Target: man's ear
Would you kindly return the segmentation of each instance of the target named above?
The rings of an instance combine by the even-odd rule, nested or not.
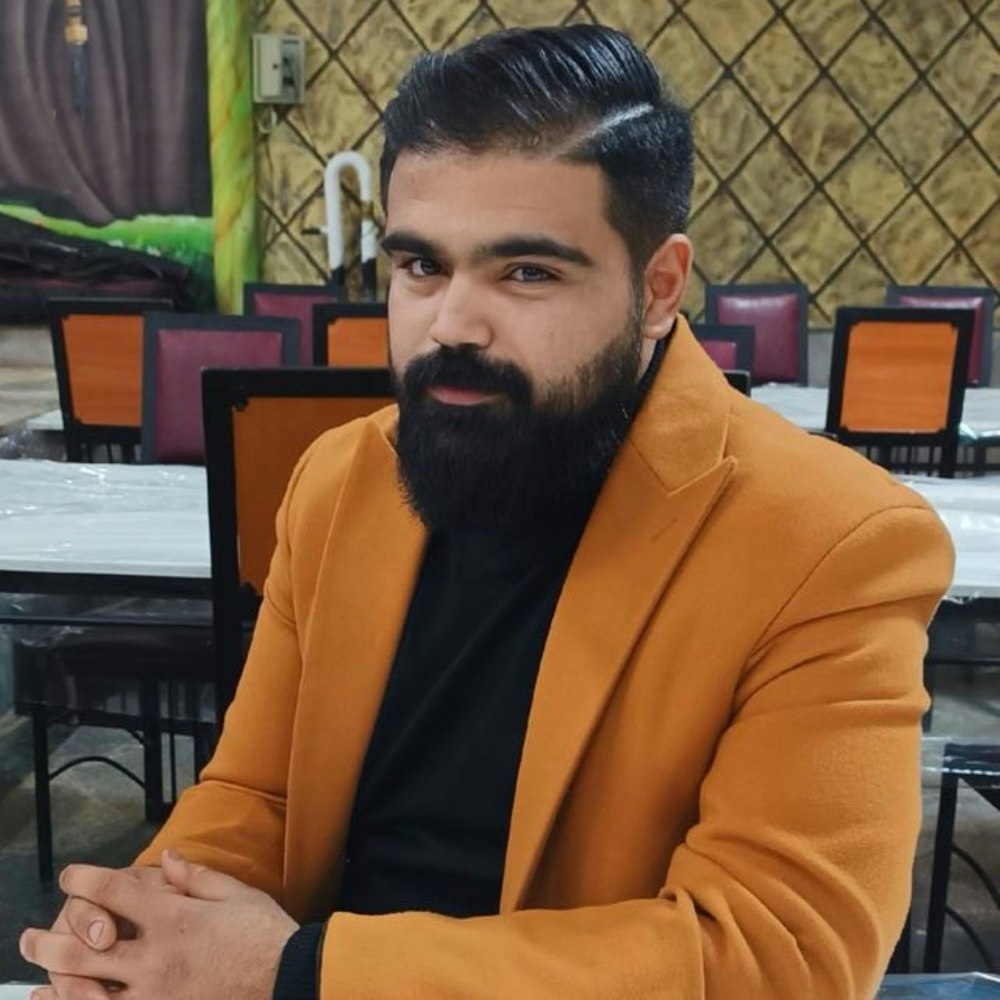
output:
[[[673,234],[658,247],[647,264],[644,275],[644,306],[642,324],[642,335],[650,341],[662,340],[671,330],[681,307],[693,261],[693,249],[690,239],[684,234]]]

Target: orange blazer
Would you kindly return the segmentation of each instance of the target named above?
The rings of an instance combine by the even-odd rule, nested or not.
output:
[[[840,1000],[872,996],[904,922],[920,814],[920,718],[928,703],[921,682],[926,626],[950,580],[954,555],[945,529],[922,499],[846,448],[803,433],[766,408],[732,391],[681,321],[647,399],[613,465],[566,578],[542,658],[517,781],[498,915],[461,920],[419,911],[370,917],[332,911],[356,783],[421,561],[426,533],[404,504],[395,475],[394,408],[323,435],[300,460],[277,518],[278,540],[251,651],[216,754],[195,787],[187,791],[140,863],[155,864],[166,845],[270,892],[297,921],[329,919],[320,967],[322,1000],[481,998],[670,998]]]

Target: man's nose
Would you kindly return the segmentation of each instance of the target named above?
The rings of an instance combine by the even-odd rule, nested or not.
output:
[[[493,338],[492,329],[481,308],[481,295],[477,295],[474,283],[459,276],[452,276],[439,301],[436,315],[429,331],[429,337],[441,346],[456,347],[467,345],[482,349],[490,345]]]

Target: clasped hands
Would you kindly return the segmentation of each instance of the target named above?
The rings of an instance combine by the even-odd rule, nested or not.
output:
[[[48,972],[51,985],[34,989],[31,1000],[223,1000],[271,1000],[282,949],[298,925],[269,896],[219,872],[188,862],[173,851],[164,851],[161,868],[108,869],[82,865],[69,866],[60,876],[60,886],[69,898],[51,930],[28,929],[21,935],[21,956]]]

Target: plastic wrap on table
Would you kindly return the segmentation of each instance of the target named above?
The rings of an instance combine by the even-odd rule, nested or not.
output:
[[[887,976],[877,995],[877,1000],[951,1000],[997,1000],[1000,996],[1000,977],[979,973],[968,973],[953,975],[909,975]]]
[[[132,576],[209,578],[210,565],[205,469],[186,466],[90,465],[40,461],[0,461],[0,550],[4,571],[98,573]]]
[[[974,478],[948,479],[921,477],[903,477],[902,482],[918,493],[933,506],[949,531],[956,549],[956,569],[947,600],[952,603],[1000,597],[1000,475]]]

